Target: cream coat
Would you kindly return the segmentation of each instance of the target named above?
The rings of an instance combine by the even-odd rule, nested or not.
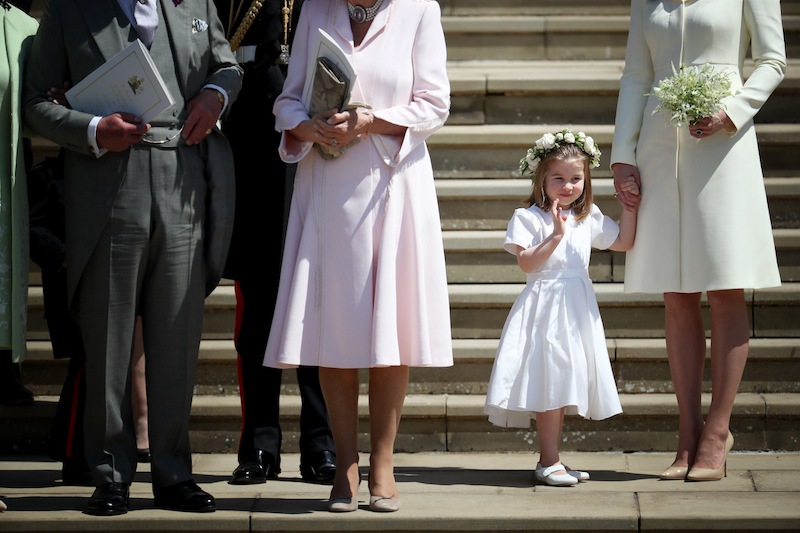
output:
[[[694,292],[735,288],[760,288],[780,285],[780,281],[753,118],[784,76],[786,60],[779,0],[632,0],[626,63],[621,81],[611,162],[638,165],[642,178],[642,197],[635,245],[626,256],[625,292]],[[672,65],[712,65],[730,73],[733,95],[725,101],[725,110],[737,129],[735,134],[718,133],[706,139],[694,140],[685,126],[680,128],[668,124],[662,115],[651,116],[658,102],[652,92],[658,81],[672,75]],[[756,69],[743,84],[743,63],[750,45]]]

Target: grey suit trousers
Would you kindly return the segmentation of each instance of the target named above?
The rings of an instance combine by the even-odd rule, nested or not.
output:
[[[130,366],[136,314],[141,314],[145,349],[152,479],[154,487],[163,487],[191,479],[191,455],[188,426],[203,317],[205,290],[204,284],[203,239],[207,184],[204,175],[204,144],[163,148],[141,143],[130,150],[125,177],[113,204],[108,222],[83,274],[76,293],[77,313],[86,349],[87,396],[85,420],[86,455],[97,485],[109,482],[131,483],[135,471],[137,457],[130,398]],[[121,154],[105,154],[115,158]]]

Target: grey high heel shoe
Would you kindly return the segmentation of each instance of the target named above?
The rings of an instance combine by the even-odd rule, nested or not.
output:
[[[361,479],[359,479],[356,492],[348,497],[344,497],[330,498],[328,501],[328,508],[329,512],[337,513],[352,512],[358,510],[358,487],[360,489]]]
[[[369,509],[375,512],[394,512],[399,510],[400,506],[400,496],[388,497],[371,495],[369,501]]]
[[[388,497],[390,496],[383,496],[373,495],[371,492],[372,488],[371,479],[371,471],[368,475],[368,486],[370,490],[369,509],[374,512],[394,512],[399,510],[400,506],[400,499],[399,495]]]
[[[338,498],[331,498],[328,502],[328,508],[329,512],[339,513],[356,511],[358,508],[358,499],[356,494],[354,496]]]

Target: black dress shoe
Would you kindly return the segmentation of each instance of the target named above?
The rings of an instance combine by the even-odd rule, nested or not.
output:
[[[315,483],[329,484],[333,481],[336,469],[335,462],[335,453],[325,450],[307,457],[301,457],[300,473],[303,480]]]
[[[19,381],[15,379],[3,379],[4,383],[0,386],[0,404],[12,406],[26,406],[34,404],[34,396],[32,392]]]
[[[151,454],[149,448],[147,449],[137,449],[137,463],[151,463]]]
[[[108,516],[124,514],[128,512],[129,498],[129,488],[128,484],[111,482],[98,486],[94,491],[86,506],[84,513],[89,515],[100,516]]]
[[[68,459],[63,461],[62,470],[62,482],[64,485],[79,486],[93,486],[94,484],[89,467],[84,460]]]
[[[214,497],[204,491],[192,480],[165,487],[153,488],[154,496],[154,506],[169,510],[189,512],[212,512],[216,510],[216,505]]]
[[[267,479],[277,479],[279,470],[271,454],[262,450],[257,450],[255,454],[254,460],[241,462],[238,467],[234,470],[229,484],[239,485],[256,484],[266,483]]]

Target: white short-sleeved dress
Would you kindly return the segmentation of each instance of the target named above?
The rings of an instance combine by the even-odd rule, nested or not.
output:
[[[571,210],[566,210],[568,227],[565,237],[544,265],[527,275],[526,286],[512,306],[502,332],[488,389],[484,410],[492,424],[503,427],[530,427],[536,413],[566,407],[567,414],[576,414],[589,419],[604,419],[622,412],[608,354],[602,321],[588,270],[591,248],[607,249],[618,236],[619,228],[615,221],[603,215],[597,206],[593,206],[590,216],[576,223]],[[552,214],[533,206],[526,209],[517,209],[509,222],[505,242],[505,249],[514,254],[517,245],[527,249],[540,242],[553,232]]]

